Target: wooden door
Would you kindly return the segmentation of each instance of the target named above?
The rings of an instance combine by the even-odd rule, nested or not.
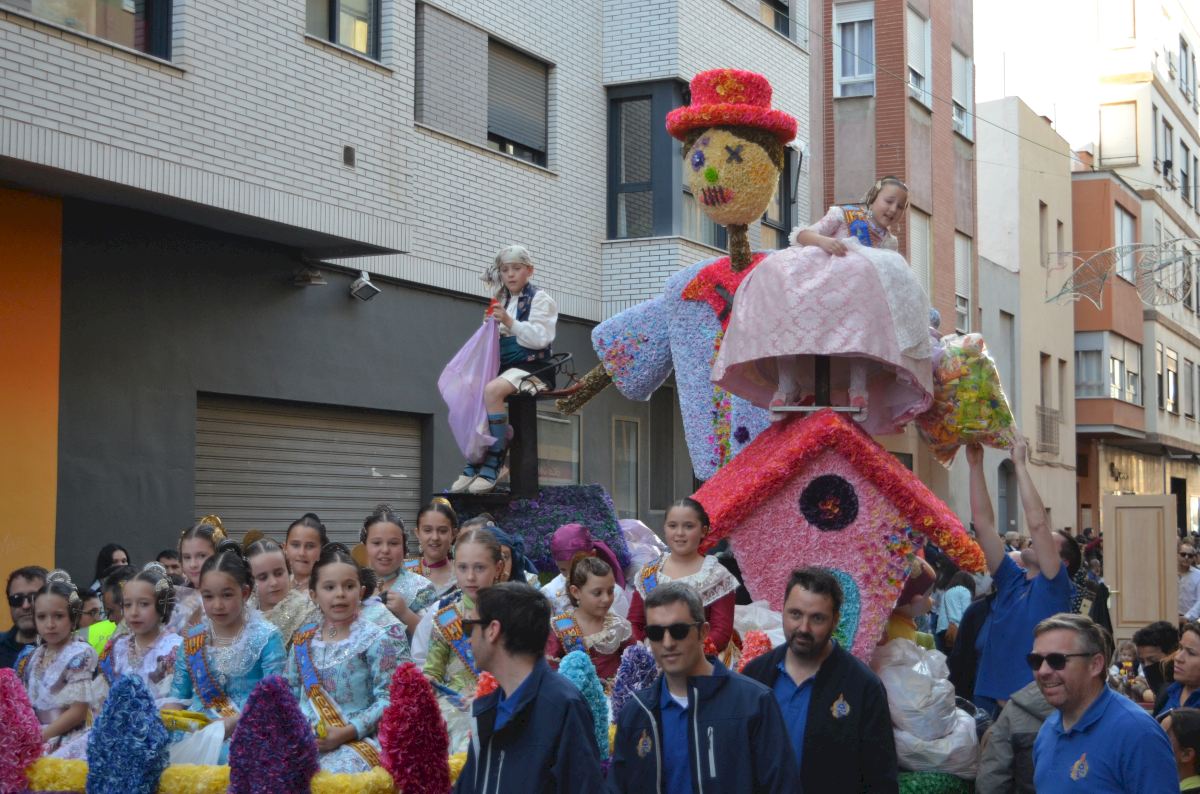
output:
[[[1174,526],[1175,499],[1170,495],[1135,496],[1131,495],[1105,495],[1102,500],[1104,544],[1104,577],[1112,595],[1110,609],[1115,638],[1118,642],[1131,638],[1135,631],[1152,622],[1160,620],[1176,622],[1178,605],[1176,563],[1177,532]]]

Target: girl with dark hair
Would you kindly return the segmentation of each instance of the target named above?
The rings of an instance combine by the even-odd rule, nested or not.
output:
[[[287,664],[283,643],[279,631],[246,603],[251,594],[253,581],[250,569],[237,542],[225,540],[217,548],[217,554],[205,561],[200,574],[200,589],[205,618],[185,634],[183,652],[178,655],[169,701],[177,707],[203,714],[215,723],[223,723],[224,741],[215,763],[226,763],[229,739],[250,693],[261,680],[272,675],[282,675]]]
[[[110,688],[123,675],[135,675],[141,678],[160,707],[167,699],[172,685],[178,652],[182,642],[180,635],[165,628],[174,606],[174,588],[163,566],[156,562],[148,564],[123,586],[122,594],[124,623],[127,630],[113,637],[100,655],[99,664],[103,682]]]
[[[419,556],[406,560],[405,567],[407,571],[424,577],[432,583],[435,589],[435,598],[441,598],[454,587],[455,581],[450,556],[459,528],[457,515],[447,499],[439,496],[434,498],[419,510],[416,531],[420,552]]]
[[[627,583],[617,556],[605,542],[593,538],[587,528],[577,522],[560,526],[553,534],[550,542],[551,554],[561,574],[542,587],[543,594],[550,599],[555,613],[565,612],[574,607],[569,597],[567,577],[572,563],[579,554],[599,558],[608,564],[613,572],[617,586],[612,611],[620,617],[627,617],[630,605],[630,598],[626,588]]]
[[[89,589],[93,592],[99,594],[105,574],[113,567],[130,565],[130,558],[128,552],[123,546],[115,543],[109,543],[102,547],[98,553],[95,566],[94,580]]]
[[[203,616],[203,608],[199,593],[199,583],[201,570],[205,562],[215,554],[218,544],[228,539],[219,518],[215,516],[206,516],[197,523],[181,532],[179,547],[180,564],[188,585],[177,589],[175,607],[168,627],[182,635],[190,628],[198,624]]]
[[[644,599],[659,585],[666,582],[681,581],[689,584],[699,593],[704,604],[706,621],[710,624],[709,638],[728,666],[735,661],[732,651],[736,650],[736,642],[730,654],[724,654],[734,634],[733,621],[738,582],[714,555],[700,555],[698,548],[710,529],[708,515],[700,503],[687,496],[669,509],[664,520],[663,535],[669,551],[658,560],[642,568],[633,581],[634,592],[628,616],[636,641],[644,639],[645,615]]]
[[[558,659],[575,650],[585,650],[591,659],[598,675],[609,688],[618,669],[624,649],[633,642],[631,624],[611,611],[616,585],[613,569],[607,562],[581,551],[570,565],[568,577],[568,596],[573,606],[571,610],[553,615],[545,654],[556,667]]]
[[[290,567],[292,579],[292,587],[304,593],[308,593],[308,581],[312,567],[318,559],[324,546],[329,542],[325,526],[316,514],[311,512],[305,514],[290,524],[285,535],[285,553]]]
[[[380,747],[375,735],[379,721],[390,702],[390,681],[396,666],[409,660],[407,643],[393,634],[362,618],[360,610],[364,592],[360,567],[340,543],[326,545],[310,576],[311,594],[320,611],[294,634],[286,675],[304,715],[316,733],[322,771],[340,773],[365,772],[380,764]]]
[[[290,643],[293,634],[300,626],[312,621],[317,609],[306,592],[292,589],[290,568],[284,550],[274,540],[264,538],[251,543],[246,549],[246,556],[254,581],[254,592],[247,603],[250,607],[261,611],[263,618],[276,627],[286,643]]]
[[[403,522],[389,506],[381,504],[364,520],[359,541],[364,544],[369,566],[377,576],[380,599],[405,626],[408,632],[414,631],[421,619],[421,612],[435,600],[435,587],[424,576],[406,571],[404,562],[406,541]]]
[[[78,626],[83,601],[66,571],[54,570],[47,575],[45,583],[33,600],[34,617],[40,645],[27,647],[17,659],[16,670],[24,685],[41,727],[44,754],[54,757],[79,759],[86,758],[87,733],[86,720],[90,709],[97,703],[97,692],[93,681],[98,660],[95,650],[73,633]]]

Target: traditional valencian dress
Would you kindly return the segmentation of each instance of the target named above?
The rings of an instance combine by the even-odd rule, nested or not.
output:
[[[294,634],[300,627],[319,618],[319,610],[306,592],[292,589],[282,600],[269,610],[261,610],[262,617],[278,629],[289,649]],[[257,593],[251,595],[247,603],[249,608],[260,609]]]
[[[592,661],[598,676],[609,688],[620,664],[621,656],[625,648],[633,642],[631,623],[610,611],[605,616],[603,627],[595,633],[584,636],[572,610],[554,615],[551,620],[551,631],[545,652],[546,656],[556,660],[575,650],[585,650]]]
[[[456,577],[453,573],[452,561],[448,558],[437,568],[449,567],[452,573],[448,581],[440,587],[430,579],[430,584],[435,588],[434,601],[439,600],[450,594],[457,586]],[[409,573],[428,578],[432,568],[422,558],[418,557],[406,559],[404,564],[405,570]]]
[[[179,650],[183,642],[181,635],[163,629],[150,647],[143,652],[137,646],[133,635],[128,633],[119,634],[108,643],[99,658],[99,668],[102,676],[97,679],[98,684],[103,681],[104,696],[120,677],[131,674],[140,677],[160,708],[169,698]]]
[[[642,568],[633,580],[635,591],[628,616],[635,640],[640,641],[645,637],[645,613],[644,600],[658,585],[673,581],[683,582],[692,586],[698,593],[704,605],[706,621],[710,624],[709,637],[723,661],[729,656],[726,652],[734,633],[733,624],[738,581],[713,555],[705,555],[699,572],[673,580],[663,572],[663,567],[671,554],[667,553],[655,562]]]
[[[928,296],[897,249],[897,239],[873,221],[861,205],[832,206],[826,215],[808,230],[843,241],[848,251],[844,256],[832,256],[816,245],[797,246],[794,233],[792,247],[768,255],[745,277],[735,293],[731,317],[712,368],[713,383],[761,407],[768,407],[778,385],[777,357],[830,355],[832,389],[848,389],[852,360],[862,365],[868,412],[861,426],[872,435],[895,433],[929,406],[933,398]],[[800,365],[802,397],[812,392],[812,364]]]
[[[480,671],[476,665],[469,640],[463,629],[462,620],[475,604],[461,591],[456,591],[453,595],[441,601],[431,613],[431,628],[427,654],[424,662],[423,673],[434,682],[440,707],[450,735],[450,753],[466,750],[470,728],[469,706],[474,697]]]
[[[216,645],[208,618],[187,632],[176,660],[175,674],[169,697],[169,701],[184,703],[188,710],[202,713],[214,721],[239,714],[255,686],[265,677],[284,674],[286,666],[284,644],[277,628],[263,619],[258,610],[248,610],[245,624],[239,635],[228,644]],[[219,763],[226,763],[229,743],[227,738],[222,748]]]
[[[378,592],[396,593],[402,597],[410,610],[419,614],[436,601],[436,588],[432,582],[420,574],[409,572],[406,565],[402,565],[391,577],[379,577]]]
[[[58,651],[52,650],[44,645],[28,646],[17,659],[16,670],[24,685],[40,724],[44,727],[51,724],[75,703],[85,703],[90,710],[96,708],[99,698],[94,680],[98,659],[96,652],[87,642],[72,636]],[[43,743],[43,752],[56,758],[86,759],[88,729],[84,722],[72,731]]]
[[[350,725],[355,728],[358,738],[322,755],[319,762],[322,770],[337,773],[358,773],[380,765],[380,748],[376,735],[379,720],[390,701],[390,683],[392,674],[405,656],[394,637],[383,629],[361,618],[354,622],[345,638],[323,641],[320,637],[320,621],[309,623],[294,634],[287,672],[288,679],[298,699],[303,714],[318,735],[330,728]]]

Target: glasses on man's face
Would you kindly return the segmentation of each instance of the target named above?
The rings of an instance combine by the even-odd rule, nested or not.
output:
[[[490,621],[479,619],[461,618],[461,623],[463,630],[465,636],[469,636],[473,630],[475,626],[482,626]]]
[[[100,620],[102,613],[102,609],[99,607],[83,611],[82,614],[95,620]]]
[[[1078,657],[1090,657],[1096,654],[1091,653],[1071,653],[1067,654],[1059,653],[1052,653],[1044,655],[1035,653],[1031,653],[1026,656],[1026,661],[1033,672],[1039,671],[1044,661],[1053,671],[1062,671],[1066,666],[1069,658]]]
[[[31,604],[36,596],[36,591],[27,593],[13,593],[8,595],[8,603],[11,608],[19,608],[27,603]]]
[[[679,641],[685,639],[693,627],[697,627],[703,624],[699,622],[691,623],[676,623],[665,626],[659,625],[645,625],[645,633],[648,639],[652,642],[661,642],[664,638],[665,634],[669,633],[673,639]]]
[[[1197,557],[1197,552],[1180,552],[1179,555],[1180,557],[1189,559],[1193,559]]]

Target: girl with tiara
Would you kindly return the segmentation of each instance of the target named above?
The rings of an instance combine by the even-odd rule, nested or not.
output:
[[[82,599],[66,571],[54,570],[47,575],[45,584],[36,595],[33,603],[35,626],[41,643],[26,648],[17,659],[16,670],[25,687],[40,724],[44,753],[59,758],[82,759],[86,757],[87,731],[85,724],[90,710],[98,703],[94,680],[97,664],[97,654],[89,644],[75,635],[82,608]]]
[[[908,189],[902,181],[890,175],[875,182],[861,205],[835,206],[816,224],[793,233],[792,246],[767,256],[742,282],[735,293],[731,317],[710,375],[716,385],[759,406],[771,409],[815,401],[814,356],[828,356],[831,399],[855,408],[854,418],[872,435],[896,433],[931,404],[932,376],[928,296],[897,248],[891,229],[902,220],[908,204]],[[773,411],[773,419],[785,414]]]
[[[316,608],[307,592],[292,589],[290,567],[284,551],[274,540],[263,538],[252,542],[246,549],[246,556],[254,582],[254,591],[248,602],[249,608],[260,610],[263,618],[276,627],[286,642],[290,643],[293,634],[299,627],[313,620]]]
[[[359,616],[363,590],[359,566],[341,543],[327,544],[312,570],[310,581],[312,597],[319,609],[316,619],[300,628],[294,635],[287,674],[303,713],[317,735],[321,770],[338,773],[363,772],[380,765],[380,747],[375,735],[380,718],[390,703],[390,682],[393,671],[406,657],[391,634]]]
[[[546,655],[557,667],[557,660],[575,650],[585,650],[591,659],[599,677],[609,689],[619,666],[624,648],[633,643],[631,623],[611,612],[616,584],[612,567],[602,559],[580,552],[568,569],[568,594],[574,609],[553,615],[546,651]]]
[[[216,763],[226,763],[229,739],[237,723],[242,708],[254,687],[265,677],[284,674],[286,659],[283,642],[278,630],[247,605],[252,589],[250,570],[237,543],[226,540],[218,546],[216,555],[207,559],[201,569],[199,584],[205,618],[184,635],[183,647],[177,658],[173,683],[168,698],[173,707],[201,713],[224,726],[224,741]]]
[[[403,623],[410,634],[415,630],[421,619],[421,612],[434,601],[435,588],[429,580],[418,574],[407,572],[404,563],[406,541],[403,522],[388,505],[381,504],[364,520],[359,541],[365,546],[368,563],[378,579],[378,591],[383,604]]]
[[[322,548],[329,542],[325,526],[316,514],[310,512],[289,524],[285,537],[285,552],[291,571],[293,588],[306,595],[309,591],[308,582],[312,567],[319,558]]]
[[[577,555],[582,554],[600,559],[607,563],[613,571],[617,586],[611,611],[623,618],[628,614],[630,604],[624,573],[615,554],[604,541],[593,539],[588,529],[581,524],[572,523],[560,526],[553,534],[551,540],[551,554],[561,574],[542,587],[542,592],[551,600],[554,613],[568,612],[573,606],[569,596],[567,577],[572,563]]]
[[[122,593],[124,631],[109,641],[98,659],[105,691],[123,675],[136,675],[142,679],[160,707],[166,701],[171,689],[178,651],[183,642],[181,636],[165,628],[174,606],[174,589],[163,566],[155,562],[147,564],[134,578],[125,583]]]
[[[435,588],[435,600],[444,597],[455,585],[454,573],[450,558],[452,548],[458,532],[458,518],[449,501],[443,497],[435,497],[418,512],[416,532],[420,555],[405,561],[405,568],[408,572],[422,576],[429,580]]]
[[[733,622],[738,581],[713,555],[700,555],[698,548],[710,529],[708,516],[701,504],[688,496],[672,506],[666,515],[662,534],[670,551],[655,562],[642,568],[633,583],[635,589],[628,617],[635,640],[640,641],[645,637],[645,617],[644,598],[660,584],[668,582],[685,582],[698,591],[705,608],[705,619],[710,625],[709,637],[723,661],[733,661],[731,653],[725,653],[733,636]]]
[[[181,533],[179,544],[180,564],[188,584],[178,588],[169,628],[181,635],[203,618],[203,607],[199,592],[199,584],[202,567],[207,560],[214,556],[218,545],[226,540],[226,534],[218,516],[207,516]]]
[[[474,608],[477,592],[497,582],[503,566],[500,546],[494,535],[484,528],[464,529],[456,545],[454,562],[458,587],[455,593],[438,603],[418,630],[414,643],[423,643],[428,650],[424,658],[423,671],[434,685],[451,738],[450,753],[465,750],[470,730],[470,719],[465,709],[473,698],[480,672],[475,663],[469,639],[461,621]]]

